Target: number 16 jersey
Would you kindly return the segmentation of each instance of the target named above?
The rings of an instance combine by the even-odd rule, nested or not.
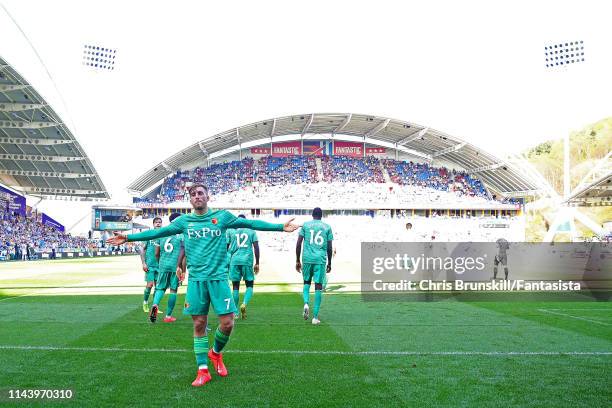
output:
[[[302,264],[326,264],[327,260],[327,246],[328,241],[333,241],[333,235],[331,227],[327,224],[320,220],[313,219],[309,221],[305,222],[299,233],[304,238],[303,243]]]

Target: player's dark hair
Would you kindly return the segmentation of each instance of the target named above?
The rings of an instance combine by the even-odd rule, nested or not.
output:
[[[191,194],[194,189],[202,187],[206,192],[208,195],[208,190],[207,186],[201,183],[196,183],[192,185],[188,188],[189,195],[190,194]]]
[[[315,207],[312,212],[312,217],[316,219],[321,219],[322,217],[322,209],[318,207]]]
[[[157,220],[162,221],[162,218],[158,216],[157,216],[153,219],[153,223]]]
[[[171,222],[180,216],[182,215],[180,214],[175,212],[170,215],[169,220]]]
[[[241,214],[237,217],[239,218],[243,218],[244,219],[247,217],[243,214]]]

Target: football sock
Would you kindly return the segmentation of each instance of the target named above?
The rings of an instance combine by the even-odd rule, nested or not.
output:
[[[304,304],[308,304],[309,302],[309,296],[310,284],[304,284],[303,291],[303,298]]]
[[[508,268],[504,268],[505,276],[506,281],[508,278]]]
[[[494,267],[494,279],[496,279],[498,269],[496,268],[498,267]]]
[[[194,337],[194,352],[196,357],[196,361],[199,369],[203,368],[207,368],[208,360],[207,354],[208,352],[208,339],[207,335],[202,337]]]
[[[172,292],[169,294],[168,305],[167,316],[171,316],[174,308],[176,304],[177,294]]]
[[[153,303],[155,305],[159,305],[160,302],[164,294],[164,291],[160,289],[156,289],[155,291]]]
[[[149,287],[145,287],[144,294],[144,302],[147,303],[148,303],[149,297],[151,292],[151,288]]]
[[[230,336],[225,334],[221,332],[220,328],[217,328],[215,333],[215,337],[214,341],[213,350],[216,353],[220,353],[225,346],[229,340]]]
[[[233,290],[233,297],[235,305],[238,305],[239,299],[239,290]]]
[[[319,311],[322,299],[322,291],[320,290],[315,290],[315,302],[314,306],[313,315],[315,318],[318,318]]]
[[[253,295],[253,287],[248,287],[247,286],[246,291],[243,301],[244,304],[247,305]]]

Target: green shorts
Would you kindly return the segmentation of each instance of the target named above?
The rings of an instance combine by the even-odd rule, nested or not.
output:
[[[223,315],[237,312],[230,286],[226,280],[210,280],[208,281],[189,281],[188,283],[183,314],[191,315],[208,315],[211,302],[216,315]]]
[[[175,271],[170,271],[164,270],[159,272],[155,285],[157,289],[165,290],[169,288],[176,291],[179,285],[179,281]]]
[[[313,280],[315,284],[316,283],[323,284],[326,282],[326,264],[303,264],[302,267],[303,281],[309,281]]]
[[[149,267],[148,272],[145,272],[145,282],[146,282],[157,281],[158,271],[157,267],[153,268],[154,267]]]
[[[238,281],[242,280],[249,281],[254,281],[255,277],[253,267],[252,265],[231,265],[229,275],[230,281]]]

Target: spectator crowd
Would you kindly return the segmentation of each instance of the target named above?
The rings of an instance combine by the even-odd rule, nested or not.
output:
[[[16,213],[11,213],[0,208],[0,260],[27,260],[34,259],[37,253],[44,252],[48,252],[53,259],[57,253],[67,250],[85,251],[90,247],[91,243],[87,238],[81,237],[77,237],[62,232],[51,226],[44,225],[34,218],[23,217]]]
[[[443,167],[433,167],[426,163],[418,163],[389,159],[382,159],[372,156],[360,157],[334,156],[301,156],[279,157],[265,156],[258,159],[251,157],[223,163],[216,163],[206,168],[200,167],[187,171],[180,171],[165,179],[155,198],[146,198],[138,200],[165,203],[188,200],[186,188],[189,183],[200,182],[208,186],[210,193],[214,196],[243,190],[247,187],[257,185],[264,188],[277,186],[328,183],[392,184],[397,187],[406,186],[441,192],[449,192],[456,196],[480,198],[489,201],[496,201],[494,197],[490,197],[482,182],[465,172]]]

